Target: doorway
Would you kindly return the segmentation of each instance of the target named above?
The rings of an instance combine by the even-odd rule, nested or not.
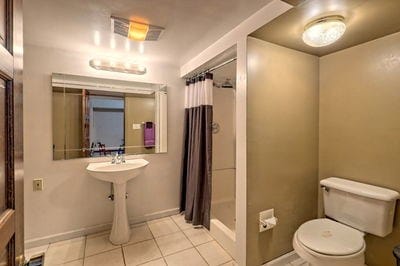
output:
[[[22,47],[22,0],[0,0],[0,7],[0,116],[2,120],[0,123],[0,265],[22,265],[24,261],[23,256],[24,247],[23,246],[23,170],[22,166],[23,160],[22,111],[22,51],[16,49]]]

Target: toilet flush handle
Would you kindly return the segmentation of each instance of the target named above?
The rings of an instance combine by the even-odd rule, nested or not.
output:
[[[323,185],[321,185],[321,188],[327,192],[329,192],[330,189],[328,189],[330,188]]]

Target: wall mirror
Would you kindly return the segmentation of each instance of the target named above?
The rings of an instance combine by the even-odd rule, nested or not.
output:
[[[156,84],[106,79],[54,73],[52,77],[53,149],[53,160],[59,160],[90,157],[109,156],[116,153],[127,154],[140,154],[163,153],[167,152],[167,86],[163,84]]]

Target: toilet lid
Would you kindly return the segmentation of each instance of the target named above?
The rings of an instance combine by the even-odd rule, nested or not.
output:
[[[364,245],[363,233],[350,227],[328,219],[317,219],[306,222],[300,226],[297,232],[297,238],[302,244],[313,251],[327,255],[333,255],[340,256],[353,254],[361,250]]]

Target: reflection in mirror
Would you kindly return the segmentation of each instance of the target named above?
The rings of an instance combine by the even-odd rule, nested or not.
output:
[[[143,154],[167,152],[167,93],[165,85],[123,81],[59,74],[53,74],[52,78],[53,124],[53,159],[57,160],[90,157],[109,156],[116,153],[125,154]]]

